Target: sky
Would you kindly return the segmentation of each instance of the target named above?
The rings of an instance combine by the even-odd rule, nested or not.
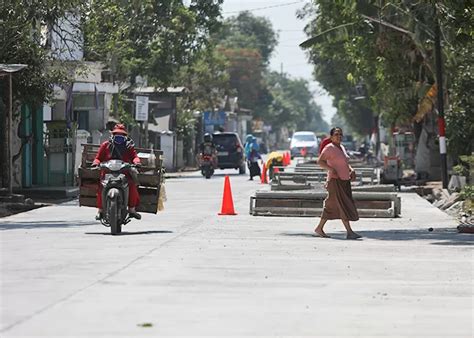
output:
[[[332,116],[336,113],[336,109],[332,105],[332,97],[328,95],[312,77],[313,66],[308,63],[306,54],[298,45],[307,39],[307,37],[303,30],[307,22],[301,20],[296,17],[297,10],[302,8],[311,0],[224,0],[222,10],[224,18],[237,15],[239,11],[249,10],[256,16],[262,16],[267,18],[271,21],[274,30],[278,32],[279,38],[279,42],[274,51],[270,63],[270,69],[277,71],[281,70],[294,78],[304,78],[310,82],[310,88],[314,93],[315,102],[321,106],[323,111],[323,118],[330,124]]]

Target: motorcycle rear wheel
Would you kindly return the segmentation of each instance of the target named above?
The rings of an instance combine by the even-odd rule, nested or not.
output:
[[[109,206],[108,211],[109,215],[108,215],[111,232],[112,235],[117,235],[121,233],[121,228],[120,219],[118,213],[118,207],[117,202],[116,200],[112,200],[109,202]]]

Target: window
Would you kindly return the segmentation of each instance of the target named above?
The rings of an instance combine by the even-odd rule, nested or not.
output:
[[[89,111],[81,110],[79,111],[74,111],[74,119],[77,123],[78,125],[78,129],[85,130],[89,130]]]
[[[313,135],[305,134],[301,135],[294,135],[294,139],[298,141],[307,141],[312,142],[310,141],[315,141],[315,137]]]

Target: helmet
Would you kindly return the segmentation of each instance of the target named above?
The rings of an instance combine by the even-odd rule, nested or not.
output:
[[[209,133],[205,133],[204,138],[204,142],[212,142],[212,135]]]
[[[113,129],[112,132],[113,135],[119,134],[127,136],[128,134],[126,128],[123,124],[116,124]]]

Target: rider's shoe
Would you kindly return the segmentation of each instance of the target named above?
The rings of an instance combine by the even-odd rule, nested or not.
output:
[[[129,216],[138,220],[142,219],[141,218],[141,215],[139,213],[135,212],[129,212]]]
[[[102,212],[98,212],[96,216],[95,217],[96,220],[99,221],[103,218],[103,216]]]

